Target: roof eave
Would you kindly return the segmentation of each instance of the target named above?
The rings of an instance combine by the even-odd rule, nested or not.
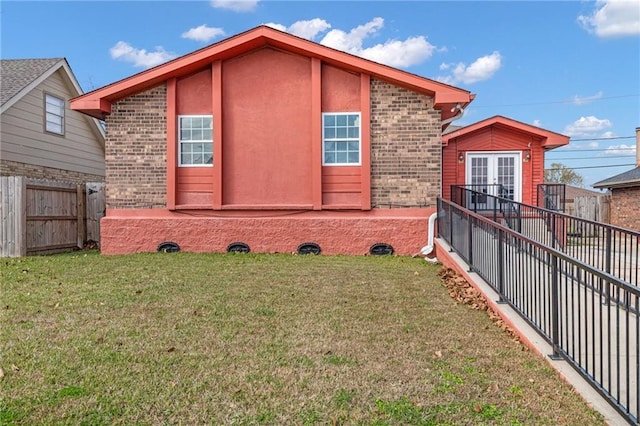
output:
[[[621,181],[606,183],[608,182],[602,181],[598,182],[592,185],[592,187],[597,188],[620,188],[629,187],[640,186],[640,179],[632,179],[630,180]]]
[[[266,26],[261,26],[204,48],[88,93],[71,100],[71,108],[100,119],[110,112],[110,104],[118,100],[154,87],[171,78],[190,74],[217,60],[224,60],[265,46],[269,46],[308,56],[317,57],[329,64],[333,64],[352,71],[365,73],[382,80],[421,93],[434,97],[434,108],[441,110],[444,117],[452,105],[460,104],[465,108],[475,97],[468,91],[441,83],[321,45]]]

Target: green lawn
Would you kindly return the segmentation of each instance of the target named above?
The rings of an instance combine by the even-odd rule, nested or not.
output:
[[[365,257],[207,254],[145,254],[125,256],[102,256],[93,251],[62,255],[1,260],[1,333],[0,424],[359,424],[363,425],[522,424],[603,424],[602,420],[542,359],[513,340],[492,323],[486,313],[455,304],[438,278],[439,267],[408,257]]]

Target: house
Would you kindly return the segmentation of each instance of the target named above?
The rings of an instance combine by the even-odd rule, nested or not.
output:
[[[609,195],[604,193],[570,185],[565,185],[565,213],[585,219],[592,220],[597,222],[610,223],[609,214]]]
[[[70,108],[106,122],[106,162],[107,212],[101,223],[101,250],[108,254],[153,251],[168,247],[197,252],[221,252],[238,249],[259,252],[307,252],[362,254],[379,251],[413,255],[427,242],[427,220],[435,211],[436,199],[440,194],[441,132],[475,97],[468,91],[360,58],[265,26],[261,26],[73,99]]]
[[[443,197],[447,199],[451,197],[450,189],[452,185],[481,185],[502,184],[506,190],[508,197],[523,203],[535,205],[537,201],[537,185],[544,183],[544,157],[546,151],[569,144],[569,137],[501,116],[495,116],[467,126],[447,129],[442,139],[443,144],[442,155],[443,168],[442,173]]]
[[[65,58],[47,59],[0,59],[0,74],[2,82],[0,88],[0,176],[23,176],[34,178],[68,181],[78,183],[104,181],[104,132],[98,120],[69,109],[69,100],[83,93]]]
[[[628,171],[600,181],[591,186],[602,189],[608,188],[611,193],[610,210],[611,224],[631,230],[640,230],[640,132],[640,128],[636,128],[636,167]]]

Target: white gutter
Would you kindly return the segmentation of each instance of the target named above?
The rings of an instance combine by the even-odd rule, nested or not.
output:
[[[434,213],[429,217],[428,228],[428,238],[427,245],[422,248],[420,252],[424,257],[425,255],[425,260],[431,263],[435,263],[438,262],[437,257],[430,258],[426,256],[433,252],[434,248],[435,221],[436,221],[438,214]]]
[[[434,249],[435,222],[437,218],[437,213],[433,213],[429,218],[428,227],[428,238],[427,245],[422,248],[420,253],[424,256],[425,260],[431,263],[437,263],[438,261],[437,257],[431,258],[427,256],[432,253]],[[463,107],[458,103],[451,110],[453,113],[456,109],[460,111],[454,116],[441,121],[442,125],[446,125],[462,117],[464,113]]]

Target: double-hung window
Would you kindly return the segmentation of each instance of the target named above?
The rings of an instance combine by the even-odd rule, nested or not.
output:
[[[178,131],[179,137],[179,166],[209,166],[213,164],[213,117],[210,115],[184,115],[179,117]]]
[[[64,135],[65,119],[65,101],[62,99],[45,93],[45,131],[61,135]]]
[[[361,165],[361,144],[360,113],[323,113],[323,165]]]

